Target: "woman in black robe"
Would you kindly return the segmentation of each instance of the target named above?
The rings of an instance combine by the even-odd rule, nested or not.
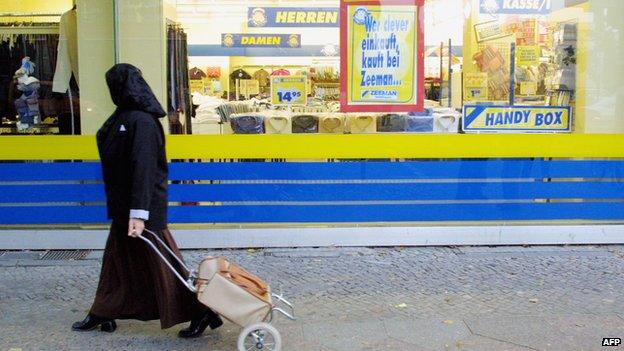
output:
[[[223,324],[219,316],[198,302],[195,295],[178,281],[173,274],[147,245],[137,238],[147,228],[154,232],[180,257],[180,253],[174,240],[167,228],[167,187],[168,173],[163,129],[158,119],[166,115],[138,68],[128,64],[119,64],[112,67],[105,75],[112,99],[118,108],[97,133],[97,143],[101,160],[107,200],[108,218],[113,219],[103,258],[101,274],[95,298],[89,314],[83,321],[74,323],[72,328],[78,331],[91,330],[99,327],[104,331],[113,332],[116,328],[115,319],[135,319],[144,321],[160,319],[161,327],[165,329],[184,322],[191,321],[190,326],[178,332],[180,337],[198,337],[209,325],[213,330]]]

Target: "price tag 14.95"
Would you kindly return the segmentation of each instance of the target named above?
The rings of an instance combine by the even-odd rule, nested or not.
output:
[[[303,76],[277,76],[271,78],[271,96],[272,104],[277,106],[292,105],[305,105],[307,101],[307,77]]]

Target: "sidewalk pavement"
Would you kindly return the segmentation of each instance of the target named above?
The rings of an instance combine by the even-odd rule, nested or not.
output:
[[[295,304],[298,320],[293,323],[277,316],[276,325],[283,337],[286,351],[411,350],[603,350],[602,338],[624,337],[624,246],[575,246],[577,247],[342,248],[199,251],[184,251],[185,258],[195,264],[206,255],[225,255],[269,281],[274,290],[281,291]],[[182,340],[175,337],[181,326],[162,331],[157,322],[119,321],[117,331],[111,335],[97,331],[82,333],[70,332],[71,323],[84,317],[93,297],[100,268],[101,251],[93,251],[84,260],[40,260],[42,252],[0,252],[0,350],[235,350],[239,327],[229,324],[196,340]]]

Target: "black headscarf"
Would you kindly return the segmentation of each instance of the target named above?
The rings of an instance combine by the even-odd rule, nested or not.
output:
[[[106,74],[106,79],[110,92],[111,97],[115,105],[122,109],[139,110],[149,113],[158,118],[166,116],[166,113],[143,77],[141,71],[136,67],[130,64],[115,64]]]

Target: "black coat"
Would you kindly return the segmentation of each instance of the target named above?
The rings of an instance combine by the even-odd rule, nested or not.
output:
[[[108,217],[115,222],[128,223],[130,209],[149,211],[149,219],[146,223],[146,227],[152,230],[160,230],[167,227],[167,185],[168,173],[165,149],[165,140],[163,128],[158,119],[166,114],[142,76],[140,70],[131,65],[119,64],[107,72],[106,77],[112,99],[118,108],[97,133],[97,141],[103,172],[107,201]]]

